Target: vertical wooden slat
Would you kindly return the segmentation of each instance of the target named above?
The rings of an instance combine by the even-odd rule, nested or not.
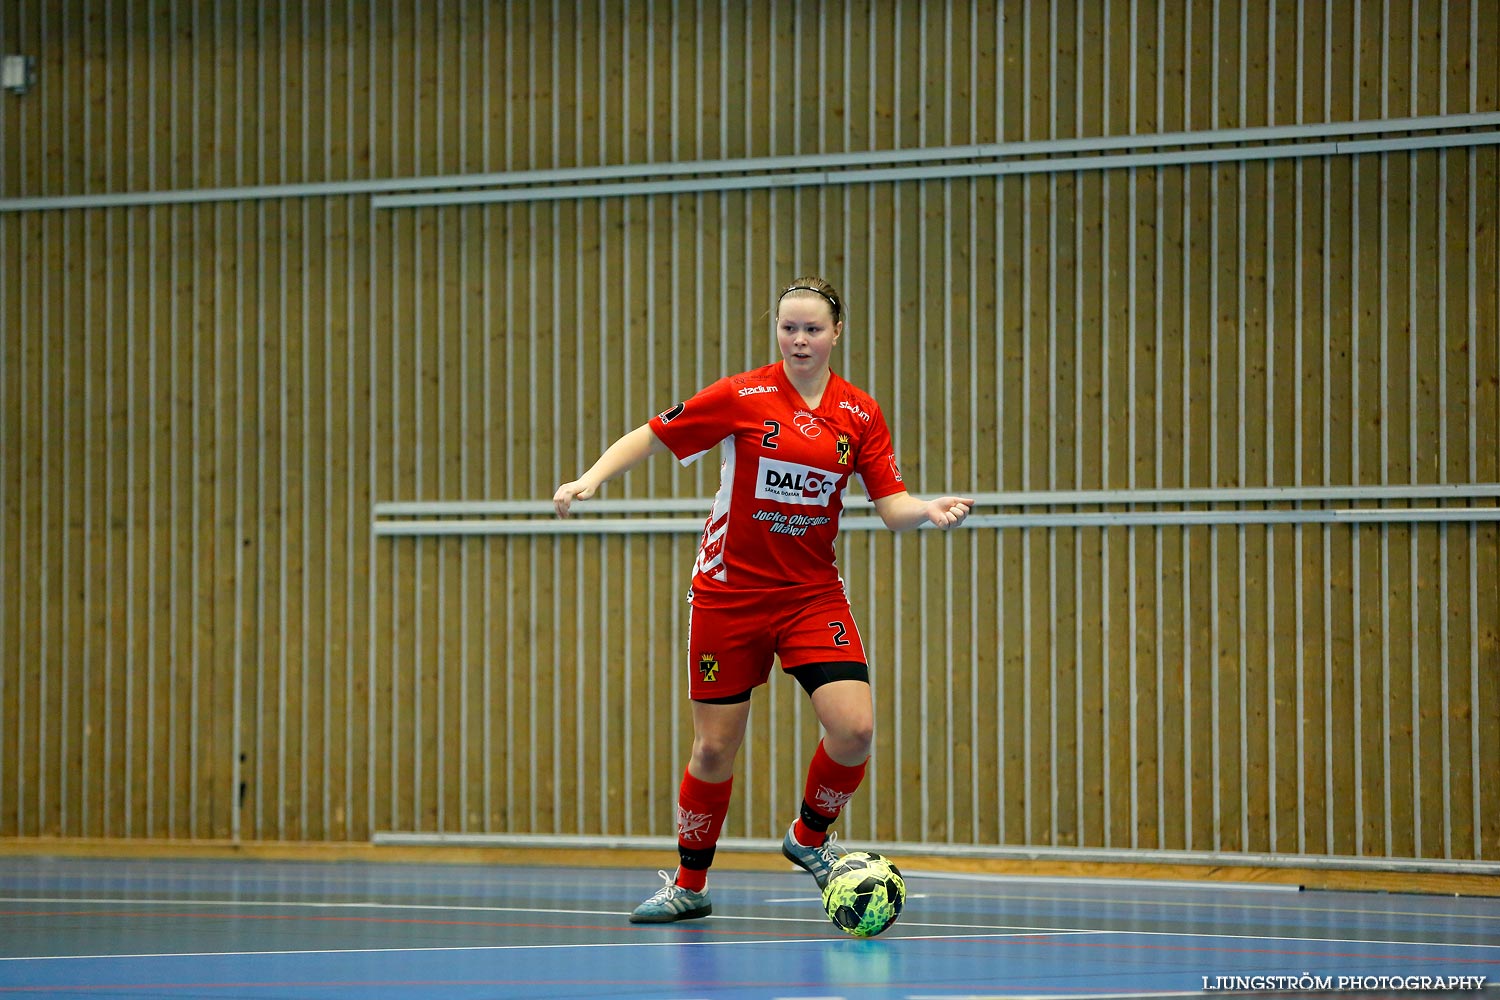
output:
[[[1217,651],[1210,646],[1210,585],[1213,575],[1209,559],[1209,531],[1182,529],[1184,568],[1184,682],[1188,721],[1186,772],[1190,821],[1185,844],[1191,849],[1217,849],[1217,728],[1212,719],[1217,708],[1212,680],[1217,673]],[[1213,484],[1210,441],[1212,429],[1203,415],[1211,392],[1211,345],[1217,326],[1211,290],[1212,243],[1208,224],[1212,207],[1209,169],[1194,167],[1186,171],[1183,213],[1184,279],[1189,288],[1181,303],[1185,335],[1182,412],[1185,485]],[[1213,126],[1212,61],[1205,71],[1204,60],[1212,58],[1212,22],[1207,9],[1191,10],[1184,38],[1186,53],[1183,119],[1187,129]]]
[[[333,840],[352,840],[356,826],[357,763],[364,730],[360,723],[356,659],[359,633],[355,631],[355,587],[338,582],[359,579],[352,570],[360,548],[359,524],[363,506],[356,498],[366,465],[358,459],[359,422],[354,418],[360,374],[353,357],[359,331],[368,328],[355,318],[361,298],[357,270],[360,255],[361,212],[366,203],[356,197],[331,200],[324,210],[331,241],[325,269],[326,362],[324,384],[324,463],[328,471],[324,561],[328,677],[325,710],[325,759],[328,776],[326,837]],[[355,156],[357,118],[350,98],[358,75],[358,49],[349,21],[351,7],[334,6],[325,13],[328,41],[327,92],[323,100],[329,141],[324,157],[324,169],[337,176],[355,176],[359,170]]]
[[[44,369],[36,334],[17,333],[20,382],[17,387],[19,440],[32,445],[25,449],[16,486],[17,544],[12,548],[16,579],[42,580],[41,503],[38,470],[45,447],[42,407]],[[16,601],[17,639],[17,661],[13,691],[15,783],[13,789],[16,833],[34,835],[40,832],[36,799],[39,726],[35,707],[39,699],[43,629],[37,607],[39,587],[19,591]],[[39,289],[45,295],[44,287],[22,291],[16,331],[42,331]],[[21,230],[26,259],[34,272],[43,272],[43,220],[35,220]]]
[[[1111,303],[1105,357],[1108,368],[1100,382],[1100,417],[1104,445],[1098,482],[1103,486],[1134,485],[1139,467],[1151,463],[1152,442],[1138,439],[1142,413],[1154,407],[1153,392],[1140,370],[1141,343],[1150,343],[1150,333],[1142,333],[1140,296],[1142,275],[1154,269],[1154,260],[1139,243],[1143,228],[1138,221],[1149,208],[1138,201],[1142,192],[1152,190],[1148,171],[1129,171],[1105,178],[1105,220],[1098,265]],[[1143,571],[1138,559],[1142,545],[1151,546],[1153,533],[1108,532],[1113,565],[1119,565],[1124,585],[1110,588],[1115,604],[1106,637],[1116,685],[1133,707],[1120,724],[1122,753],[1114,754],[1107,778],[1116,790],[1111,799],[1105,844],[1137,847],[1142,832],[1142,779],[1152,795],[1150,777],[1154,754],[1143,752],[1143,741],[1154,741],[1154,686],[1142,672],[1152,655],[1141,620]],[[1107,109],[1099,128],[1105,134],[1154,128],[1155,68],[1139,50],[1140,10],[1123,4],[1112,4],[1106,9],[1103,58],[1098,61],[1104,75],[1126,83],[1106,85]],[[1128,262],[1116,282],[1109,273],[1109,261],[1122,250]],[[1106,588],[1112,574],[1099,573]]]
[[[1266,485],[1266,469],[1274,451],[1273,426],[1256,419],[1265,415],[1271,375],[1266,344],[1271,338],[1266,301],[1275,281],[1264,250],[1270,240],[1269,219],[1260,207],[1275,198],[1271,164],[1240,164],[1238,186],[1239,268],[1238,289],[1237,402],[1239,430],[1237,480],[1244,485]],[[1241,808],[1239,842],[1248,849],[1266,849],[1265,841],[1251,831],[1275,831],[1269,805],[1275,763],[1268,741],[1268,693],[1275,668],[1274,650],[1268,640],[1274,625],[1274,608],[1269,600],[1268,581],[1273,569],[1269,528],[1256,526],[1238,531],[1240,591],[1238,645],[1240,665],[1239,699]],[[1266,125],[1273,86],[1271,45],[1274,40],[1268,11],[1258,4],[1242,3],[1238,12],[1238,122],[1244,126]]]
[[[109,462],[105,434],[87,433],[70,445],[83,462],[81,493],[83,526],[78,574],[83,580],[78,589],[81,681],[80,718],[81,743],[72,764],[79,779],[77,817],[70,831],[96,837],[104,835],[108,762],[107,656],[109,629],[105,611],[109,565],[102,555],[110,521],[107,470]],[[82,423],[85,428],[108,428],[108,341],[89,344],[84,354]],[[79,331],[98,330],[102,324],[96,319],[104,313],[108,273],[107,254],[95,249],[85,255],[86,279],[80,301]],[[89,247],[102,248],[108,212],[94,211],[83,220],[83,239]]]
[[[1152,291],[1155,331],[1154,379],[1159,391],[1151,429],[1156,455],[1152,477],[1144,484],[1159,487],[1183,483],[1184,438],[1181,429],[1183,381],[1176,376],[1183,371],[1183,278],[1185,235],[1179,222],[1184,200],[1185,170],[1155,170],[1157,207],[1152,224],[1157,265]],[[1181,705],[1187,694],[1177,656],[1185,641],[1182,532],[1160,528],[1154,531],[1158,630],[1157,680],[1162,692],[1159,778],[1162,788],[1158,801],[1159,845],[1186,842],[1190,811],[1185,778],[1186,713]],[[1160,131],[1180,130],[1185,108],[1174,98],[1183,85],[1185,54],[1182,19],[1168,18],[1163,4],[1155,4],[1154,26],[1146,36],[1154,39],[1159,69],[1156,80],[1153,117]]]
[[[1039,578],[1033,566],[1045,555],[1051,532],[1029,534],[1024,538],[1020,571],[1022,594],[1020,716],[1023,842],[1051,843],[1051,765],[1054,758],[1046,737],[1045,658],[1038,662],[1037,645],[1044,645],[1049,635],[1049,578]],[[1045,178],[1026,177],[1023,182],[1023,269],[1018,294],[1024,304],[1020,329],[1021,379],[1018,406],[1022,416],[1020,442],[1022,468],[1021,489],[1051,487],[1046,471],[1046,453],[1038,457],[1035,440],[1037,426],[1052,426],[1052,421],[1044,421],[1049,383],[1045,370],[1046,354],[1034,346],[1037,331],[1049,330],[1047,283],[1048,279],[1046,221],[1038,219],[1037,202],[1047,203],[1039,194],[1048,190]],[[1027,6],[1020,17],[1022,136],[1027,139],[1050,134],[1045,77],[1039,80],[1033,52],[1050,53],[1047,12]],[[1041,643],[1033,641],[1040,632]]]
[[[1112,763],[1128,759],[1117,749],[1123,726],[1104,719],[1102,694],[1123,671],[1124,663],[1112,647],[1118,631],[1111,627],[1111,613],[1125,589],[1105,591],[1099,580],[1109,577],[1113,566],[1109,533],[1089,530],[1063,536],[1071,548],[1067,574],[1074,627],[1065,631],[1059,672],[1060,702],[1070,707],[1058,722],[1064,759],[1073,780],[1064,811],[1069,831],[1063,843],[1108,842],[1120,811],[1115,805],[1119,792],[1101,797],[1087,793],[1089,787],[1120,788],[1109,781]],[[1060,484],[1086,485],[1109,473],[1109,433],[1103,425],[1103,392],[1111,351],[1108,343],[1120,326],[1113,323],[1111,295],[1121,284],[1098,264],[1098,246],[1109,238],[1110,178],[1081,173],[1061,178],[1059,206],[1071,204],[1076,213],[1067,226],[1071,232],[1058,246],[1058,299],[1063,325],[1054,344],[1058,363],[1059,407],[1071,411],[1073,431],[1066,434],[1067,419],[1055,430]],[[1056,92],[1060,110],[1055,120],[1059,135],[1080,135],[1101,130],[1106,109],[1094,109],[1082,98],[1091,71],[1103,58],[1087,35],[1084,9],[1059,11]],[[1109,734],[1099,747],[1085,739],[1085,719],[1100,720]],[[1085,568],[1096,543],[1103,549],[1103,571],[1089,574]],[[1116,90],[1099,83],[1106,105]],[[1082,344],[1098,337],[1092,351]]]
[[[461,549],[458,588],[459,622],[456,639],[459,681],[456,757],[459,761],[460,811],[455,828],[468,832],[486,832],[492,829],[490,765],[494,751],[491,728],[487,725],[492,703],[490,648],[487,639],[488,575],[482,571],[489,547],[478,540],[466,540]],[[459,471],[456,485],[461,495],[484,495],[488,484],[489,458],[485,390],[488,378],[485,254],[488,250],[482,206],[459,211],[460,244],[454,253],[457,341],[454,361],[463,404],[458,415]],[[457,27],[467,42],[455,71],[461,96],[457,137],[465,163],[483,167],[483,135],[471,135],[460,122],[477,115],[484,105],[484,11],[463,10]]]
[[[384,791],[388,805],[383,821],[413,829],[421,829],[417,795],[420,776],[411,757],[414,731],[413,717],[421,705],[409,679],[415,668],[403,638],[412,634],[410,605],[415,596],[406,594],[396,583],[413,572],[413,546],[403,542],[389,548],[389,560],[382,559],[381,590],[377,612],[383,671]],[[409,283],[393,282],[382,288],[383,313],[376,327],[390,333],[381,339],[380,352],[386,362],[379,381],[378,405],[383,419],[375,434],[384,452],[379,487],[394,496],[416,495],[409,471],[416,455],[410,439],[416,424],[409,392],[414,369],[410,345],[419,336]],[[409,124],[403,122],[405,106],[400,99],[403,67],[394,57],[402,26],[393,22],[389,39],[382,39],[382,61],[388,61],[378,79],[390,80],[391,145],[403,139],[414,144]],[[381,273],[415,273],[417,263],[411,249],[412,218],[405,216],[392,220],[382,238]]]
[[[29,625],[36,630],[35,652],[31,662],[31,760],[25,763],[33,832],[51,836],[59,833],[60,807],[67,780],[56,758],[62,735],[60,687],[66,683],[66,657],[55,642],[64,632],[62,574],[59,563],[66,553],[67,484],[63,483],[63,415],[60,392],[64,380],[68,345],[48,343],[47,330],[67,324],[67,301],[61,289],[72,282],[57,280],[69,263],[63,254],[66,220],[55,215],[41,221],[37,250],[46,274],[35,295],[35,322],[30,324],[35,366],[34,441],[37,446],[32,496],[36,506],[32,529],[37,536],[33,569],[37,579]],[[66,90],[42,98],[43,140],[59,164],[50,179],[63,186],[77,183],[77,162],[81,150],[61,124],[70,115]],[[44,12],[40,23],[44,32],[49,28],[49,15]],[[66,59],[65,37],[55,55]]]
[[[16,468],[7,490],[6,521],[15,531],[6,550],[12,570],[7,581],[6,607],[13,607],[13,651],[5,702],[6,758],[10,763],[9,805],[6,827],[16,835],[33,835],[37,832],[34,806],[30,801],[36,789],[36,753],[28,740],[36,725],[28,716],[28,707],[36,700],[37,670],[42,632],[33,617],[37,593],[19,582],[38,578],[40,537],[37,528],[37,445],[42,444],[39,409],[40,391],[35,382],[41,366],[36,341],[20,331],[41,330],[37,318],[36,283],[7,284],[7,299],[13,304],[6,330],[18,331],[10,336],[6,370],[16,374],[9,395],[15,409],[9,431],[23,445],[10,453],[7,469]],[[15,224],[15,257],[27,273],[45,273],[39,260],[41,219],[21,215]],[[38,108],[18,123],[8,122],[18,148],[33,148],[39,134]],[[35,157],[26,157],[10,177],[24,189],[37,189]],[[18,31],[24,38],[36,29],[33,12],[29,31]]]
[[[3,460],[6,466],[4,544],[7,565],[16,567],[0,581],[4,600],[6,650],[14,650],[9,670],[0,671],[0,682],[5,684],[0,703],[0,721],[4,721],[4,735],[0,737],[0,802],[6,831],[18,836],[24,828],[23,765],[26,754],[24,739],[24,700],[27,682],[23,642],[27,633],[24,611],[27,596],[20,583],[29,576],[25,573],[25,464],[18,459],[22,448],[5,448]],[[0,378],[4,380],[6,404],[3,410],[8,441],[24,442],[29,439],[22,370],[31,361],[19,332],[26,328],[25,291],[9,281],[1,292],[6,300],[5,366]],[[6,223],[7,234],[16,240],[15,247],[23,246],[37,222],[23,217]],[[24,254],[18,254],[18,264],[24,268],[28,260]]]
[[[301,612],[302,709],[299,722],[305,737],[301,772],[304,832],[306,839],[326,839],[335,819],[331,714],[338,674],[330,624],[328,543],[333,486],[329,436],[330,411],[334,401],[328,389],[331,360],[330,255],[337,253],[338,236],[329,223],[335,199],[304,203],[302,214],[304,233],[300,324],[305,331],[300,379],[300,403],[303,419],[301,474],[303,485]],[[300,99],[303,142],[300,158],[305,176],[329,176],[329,149],[324,140],[329,134],[328,99],[333,87],[333,61],[325,56],[334,44],[326,10],[303,10],[297,29],[302,37],[297,70],[305,82]]]
[[[1475,285],[1472,331],[1475,375],[1474,414],[1470,432],[1475,436],[1472,473],[1478,481],[1493,481],[1500,476],[1500,380],[1492,374],[1500,370],[1500,288],[1492,281],[1485,285]],[[1494,192],[1500,184],[1500,156],[1494,146],[1471,155],[1474,183],[1471,213],[1476,216],[1471,281],[1482,281],[1482,276],[1500,273],[1500,198],[1479,199],[1478,191]],[[1500,748],[1500,671],[1480,667],[1500,662],[1500,625],[1488,624],[1478,638],[1476,670],[1483,672],[1471,718],[1477,722],[1474,761],[1495,760]],[[1477,4],[1473,15],[1477,28],[1471,47],[1474,106],[1500,107],[1500,61],[1473,55],[1494,50],[1495,39],[1500,39],[1500,11]],[[1500,852],[1500,781],[1490,768],[1476,773],[1475,816],[1483,818],[1476,831],[1476,856],[1488,857]],[[1480,556],[1474,577],[1476,609],[1500,607],[1500,531],[1494,523],[1474,527]],[[1481,379],[1484,372],[1492,373],[1487,383]]]
[[[222,407],[217,401],[231,395],[226,374],[233,367],[226,363],[226,329],[234,327],[232,205],[203,206],[194,218],[211,250],[202,255],[194,284],[201,284],[210,308],[200,308],[196,322],[201,354],[197,395],[204,409],[199,418],[200,445],[210,457],[199,481],[202,551],[195,594],[204,620],[197,633],[198,652],[196,680],[199,690],[193,738],[199,756],[192,775],[198,799],[194,815],[197,836],[230,837],[237,779],[235,726],[223,724],[235,718],[233,697],[235,686],[233,591],[237,577],[226,570],[239,548],[233,520],[236,482],[228,463],[233,455],[226,411],[233,412],[234,402]],[[215,45],[202,49],[196,66],[200,129],[214,141],[204,172],[218,183],[231,183],[233,157],[225,137],[225,102],[234,99],[232,65],[224,56],[223,12],[216,11],[200,20],[195,30],[212,38]]]
[[[232,621],[233,637],[235,712],[229,725],[236,732],[231,836],[251,836],[259,822],[261,786],[258,771],[261,761],[256,722],[259,654],[257,605],[261,539],[259,530],[258,451],[259,397],[253,382],[259,341],[259,276],[254,223],[258,214],[249,206],[241,205],[234,208],[233,257],[238,263],[234,293],[235,310],[231,328],[234,381],[226,396],[234,402],[232,429],[227,432],[235,458],[232,488],[236,497],[234,527],[235,542],[234,579],[247,582],[236,588]]]
[[[254,805],[252,829],[256,837],[278,837],[282,832],[274,807],[282,793],[276,748],[282,745],[276,734],[276,670],[280,663],[277,630],[273,627],[278,611],[274,588],[280,564],[273,524],[281,509],[272,499],[278,458],[280,411],[270,373],[282,370],[274,361],[277,307],[280,285],[271,266],[272,249],[266,236],[279,230],[277,204],[263,202],[254,209],[250,241],[255,279],[250,317],[246,391],[254,396],[246,453],[254,456],[253,472],[247,478],[247,490],[253,495],[254,585],[250,590],[247,626],[254,636],[248,683],[251,688],[246,703],[253,740],[251,785]],[[268,176],[275,151],[268,122],[277,117],[268,91],[277,74],[272,62],[275,37],[261,12],[250,11],[252,37],[263,45],[253,68],[252,99],[245,102],[258,126],[254,130],[251,176]]]
[[[80,438],[76,434],[78,407],[65,405],[64,386],[78,386],[81,363],[78,337],[61,343],[44,345],[47,385],[44,473],[56,492],[43,495],[51,510],[43,525],[53,549],[44,553],[44,631],[43,686],[41,691],[43,772],[39,782],[43,830],[56,835],[69,828],[76,815],[77,770],[71,758],[82,724],[76,692],[80,682],[76,590],[67,583],[82,576],[76,559],[82,547],[78,531],[83,515],[79,502],[82,475]],[[82,219],[57,219],[52,235],[58,253],[54,296],[40,330],[55,325],[66,330],[81,327],[80,296],[65,294],[64,289],[81,285],[82,260],[76,256],[62,257],[62,247],[81,243]]]
[[[212,279],[216,239],[211,226],[212,206],[195,206],[183,214],[182,229],[187,234],[183,244],[192,249],[184,266],[188,286],[202,291],[179,304],[179,320],[174,325],[187,331],[192,348],[183,358],[186,404],[183,408],[187,429],[181,516],[187,527],[186,547],[191,558],[181,580],[182,619],[188,623],[183,643],[183,662],[179,674],[179,703],[187,701],[187,708],[177,710],[182,736],[180,781],[186,792],[178,836],[206,837],[212,827],[211,804],[223,794],[216,781],[219,762],[205,718],[212,706],[213,676],[210,645],[205,641],[213,632],[211,585],[213,573],[213,484],[216,477],[216,443],[212,423],[212,386],[215,378],[212,317],[218,310]]]
[[[211,625],[203,639],[205,656],[204,683],[209,689],[200,708],[200,737],[207,746],[200,789],[205,835],[227,840],[237,832],[241,743],[238,706],[240,625],[237,596],[241,575],[236,571],[243,545],[238,517],[240,480],[234,427],[230,415],[239,409],[240,398],[235,338],[240,329],[235,271],[243,264],[234,235],[239,214],[234,206],[216,206],[209,212],[216,250],[204,274],[218,308],[203,317],[209,329],[203,334],[212,375],[203,391],[210,404],[205,419],[213,451],[212,479],[207,498],[209,509],[203,587]]]
[[[104,460],[114,443],[109,432],[92,435],[93,449],[89,461],[95,470],[95,529],[88,543],[97,605],[90,610],[90,646],[95,656],[92,723],[98,750],[93,758],[93,822],[84,824],[83,834],[103,837],[118,831],[115,809],[119,772],[115,762],[115,669],[118,651],[118,626],[109,610],[118,608],[118,594],[117,523],[110,512],[115,503],[115,463]],[[95,310],[104,310],[104,315],[119,316],[123,310],[115,297],[117,256],[104,250],[113,243],[115,213],[93,213],[93,267],[90,273]],[[111,361],[119,331],[109,322],[115,336],[104,336],[92,354],[96,397],[95,426],[115,427],[118,384]],[[109,51],[114,26],[102,11],[89,37],[89,78],[93,88],[109,87],[110,71],[104,53]],[[109,189],[116,163],[95,161],[89,175],[90,188]],[[98,120],[98,131],[114,138],[113,129]],[[3,754],[0,749],[0,799],[3,799]],[[5,561],[5,544],[0,537],[0,562]],[[99,107],[95,101],[89,118]]]

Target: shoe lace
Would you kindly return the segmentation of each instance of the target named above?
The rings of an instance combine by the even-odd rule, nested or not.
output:
[[[673,898],[677,893],[678,887],[675,882],[675,873],[670,873],[664,870],[658,870],[658,875],[663,878],[665,884],[651,897],[650,902],[665,902]]]
[[[836,843],[838,833],[830,833],[822,845],[815,849],[822,860],[823,864],[830,869],[836,862],[839,857],[847,853],[846,849]]]

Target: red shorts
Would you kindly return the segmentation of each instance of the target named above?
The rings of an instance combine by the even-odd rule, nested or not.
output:
[[[764,604],[749,611],[692,607],[689,618],[690,699],[717,700],[739,695],[767,681],[774,656],[780,656],[782,670],[815,663],[851,662],[866,663],[866,655],[847,600],[840,592],[807,604],[788,606],[771,593]]]

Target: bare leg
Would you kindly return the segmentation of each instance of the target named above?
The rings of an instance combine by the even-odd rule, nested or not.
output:
[[[708,704],[696,701],[691,703],[694,727],[694,737],[688,770],[693,776],[706,782],[716,783],[728,780],[733,774],[735,761],[746,731],[750,709],[750,701],[733,704]]]
[[[833,760],[844,766],[857,766],[868,758],[872,744],[874,723],[871,689],[869,684],[859,680],[839,680],[822,685],[811,694],[811,701],[819,720],[825,731],[823,743],[826,751]]]

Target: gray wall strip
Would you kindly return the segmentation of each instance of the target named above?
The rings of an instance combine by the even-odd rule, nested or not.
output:
[[[1184,850],[1077,848],[1062,846],[991,846],[898,841],[872,841],[864,848],[891,856],[910,855],[979,859],[1108,863],[1180,864],[1332,870],[1393,871],[1493,876],[1500,875],[1500,863],[1477,861],[1257,852],[1217,852]],[[582,836],[542,837],[522,835],[428,834],[379,830],[371,836],[376,846],[438,846],[522,849],[673,850],[675,836]],[[722,837],[717,846],[723,851],[763,853],[767,848],[766,839]],[[1224,883],[1210,883],[1221,889]]]
[[[1500,521],[1500,507],[1468,507],[1464,508],[1401,508],[1369,509],[1174,511],[971,515],[965,525],[971,528],[990,528],[1233,525],[1332,523],[1373,524]],[[657,533],[702,533],[704,521],[700,518],[603,518],[559,520],[460,520],[376,521],[373,530],[378,537],[483,535],[524,536],[574,535],[643,535]],[[843,530],[877,530],[885,526],[878,517],[850,516],[839,521]]]
[[[968,493],[977,501],[976,506],[1067,506],[1165,504],[1288,503],[1343,501],[1451,500],[1500,498],[1500,483],[1475,483],[1467,484],[1395,484],[1358,486],[1016,491]],[[553,507],[551,500],[519,500],[511,501],[378,501],[372,509],[376,518],[535,515],[552,515]],[[574,506],[572,515],[706,512],[712,503],[712,497],[665,498],[591,499]],[[874,509],[868,500],[856,495],[845,498],[846,511]]]
[[[419,205],[627,195],[665,191],[734,190],[792,184],[867,183],[912,178],[983,176],[996,173],[1058,171],[1205,162],[1230,162],[1267,156],[1350,155],[1399,148],[1435,148],[1495,143],[1494,133],[1440,135],[1303,144],[1303,140],[1375,133],[1478,128],[1500,125],[1500,113],[1471,114],[1154,134],[791,156],[633,164],[460,175],[0,199],[0,212],[34,211],[359,195],[369,195],[377,207],[414,207]],[[858,167],[870,164],[917,163],[1038,156],[1054,158],[1019,163],[958,166],[933,174],[922,168],[825,172],[830,168]],[[1226,149],[1068,159],[1073,154],[1095,154],[1110,150],[1192,146],[1224,145]],[[667,177],[684,174],[697,176],[678,182],[604,184],[599,182],[635,177]],[[578,184],[590,186],[462,193],[455,189]],[[761,176],[710,180],[701,175],[760,172]],[[1285,147],[1233,148],[1251,142],[1296,143]],[[433,195],[397,194],[416,191],[438,191]]]

